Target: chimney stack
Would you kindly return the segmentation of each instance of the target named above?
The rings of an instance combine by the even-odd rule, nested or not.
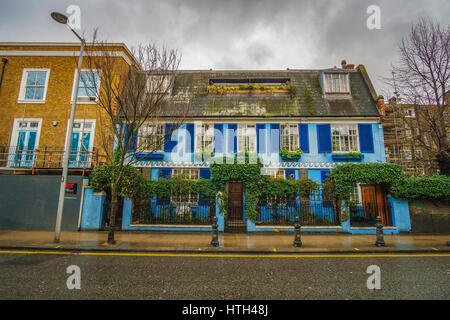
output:
[[[347,65],[346,60],[342,60],[341,63],[342,69],[349,70],[351,70],[355,68],[355,65],[353,64],[348,64]]]
[[[379,95],[377,100],[377,104],[378,110],[379,110],[382,117],[385,117],[386,115],[385,105],[384,101],[384,97],[381,95]]]

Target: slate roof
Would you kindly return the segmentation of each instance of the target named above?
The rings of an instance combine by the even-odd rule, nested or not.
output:
[[[319,75],[325,70],[295,70],[273,71],[179,71],[175,79],[172,91],[172,97],[169,105],[165,107],[166,112],[165,116],[170,117],[186,114],[182,110],[185,106],[188,98],[190,102],[189,116],[196,118],[231,117],[264,117],[268,118],[277,117],[379,117],[380,115],[372,94],[359,69],[349,70],[350,78],[351,98],[337,97],[333,98],[328,95],[324,97],[319,80]],[[287,93],[210,94],[207,90],[209,80],[215,78],[289,78],[294,88],[293,92]],[[348,70],[337,69],[340,72]]]

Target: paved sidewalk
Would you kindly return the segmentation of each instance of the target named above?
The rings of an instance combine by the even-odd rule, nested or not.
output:
[[[384,235],[386,247],[378,247],[374,246],[376,235],[322,234],[302,234],[303,247],[299,248],[293,247],[294,233],[273,233],[219,234],[219,247],[210,246],[211,234],[204,232],[191,233],[167,232],[116,232],[115,237],[117,242],[114,246],[106,243],[107,235],[106,231],[90,232],[74,232],[62,231],[61,236],[61,242],[57,244],[53,243],[54,232],[48,231],[20,231],[0,230],[0,249],[36,249],[122,251],[177,252],[230,252],[237,253],[241,252],[262,253],[318,253],[379,252],[450,252],[450,247],[445,244],[450,239],[450,235],[413,235],[409,234],[395,235]]]

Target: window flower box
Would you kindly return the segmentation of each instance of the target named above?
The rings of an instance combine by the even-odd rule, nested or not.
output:
[[[347,153],[343,154],[332,154],[332,160],[335,161],[361,161],[364,157],[364,155],[360,153]]]
[[[136,154],[135,157],[138,160],[161,160],[164,158],[164,154],[162,153],[138,153],[140,154]]]
[[[301,155],[297,155],[299,156],[286,157],[288,156],[281,156],[281,159],[284,161],[291,161],[295,162],[299,160],[301,157]]]
[[[280,149],[279,153],[283,161],[298,161],[303,153],[298,147],[296,150],[291,152],[286,149],[282,148],[284,149]]]

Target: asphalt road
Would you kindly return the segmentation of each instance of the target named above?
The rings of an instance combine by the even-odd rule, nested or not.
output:
[[[0,299],[192,299],[450,299],[450,256],[416,257],[410,256],[392,257],[237,257],[159,256],[118,256],[42,254],[32,254],[0,253]],[[369,290],[366,285],[369,275],[366,271],[369,265],[378,265],[381,271],[381,289]],[[81,289],[68,290],[66,283],[70,274],[66,273],[66,268],[71,265],[79,266],[81,274]]]

